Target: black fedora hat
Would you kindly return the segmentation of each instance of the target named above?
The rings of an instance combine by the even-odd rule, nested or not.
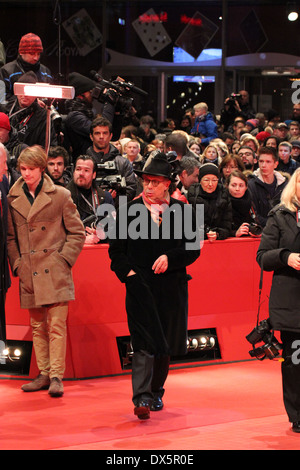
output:
[[[156,176],[161,176],[171,180],[173,179],[172,176],[173,166],[169,163],[165,154],[160,152],[155,155],[147,166],[142,170],[134,170],[137,175],[143,177],[143,175]]]

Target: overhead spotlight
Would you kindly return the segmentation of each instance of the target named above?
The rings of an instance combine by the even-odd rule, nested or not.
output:
[[[287,16],[288,20],[292,22],[297,20],[299,15],[298,10],[298,8],[295,3],[288,3],[287,6]]]

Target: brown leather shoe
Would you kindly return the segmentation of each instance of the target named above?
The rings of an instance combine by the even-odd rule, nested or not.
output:
[[[39,374],[33,381],[27,384],[22,385],[21,389],[25,392],[33,392],[41,390],[45,390],[49,388],[50,382],[50,381],[49,377],[41,374]]]
[[[64,391],[63,384],[61,380],[59,378],[55,377],[50,379],[50,386],[48,392],[50,396],[55,397],[60,397],[63,395]]]

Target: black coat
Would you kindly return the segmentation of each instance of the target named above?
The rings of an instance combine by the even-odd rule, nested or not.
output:
[[[268,214],[271,209],[276,206],[280,202],[281,194],[288,181],[280,172],[275,171],[275,184],[273,197],[271,197],[267,189],[267,185],[263,181],[260,175],[260,170],[258,170],[252,174],[254,175],[250,175],[248,182],[248,188],[250,192],[254,208],[259,224],[264,227],[266,224]]]
[[[291,252],[300,253],[300,229],[297,225],[296,214],[287,209],[285,206],[278,205],[270,212],[266,226],[263,232],[257,254],[257,261],[262,268],[266,271],[274,271],[269,302],[269,309],[271,324],[275,330],[296,330],[300,332],[300,272],[288,266],[287,261]]]
[[[0,227],[0,339],[5,341],[6,337],[5,306],[5,299],[7,291],[11,284],[10,274],[9,270],[7,254],[7,222],[8,206],[7,202],[8,184],[6,177],[3,177],[3,181],[0,184],[1,202],[2,210],[1,208]]]
[[[204,218],[205,238],[207,238],[206,233],[210,230],[218,232],[218,239],[225,239],[231,236],[232,230],[232,209],[230,197],[228,190],[221,185],[223,184],[218,184],[216,191],[213,193],[206,193],[199,183],[191,185],[189,189],[187,198],[189,203],[195,208],[196,204],[203,204],[204,208]]]
[[[159,229],[152,219],[150,213],[143,204],[142,198],[137,198],[126,206],[122,206],[118,212],[116,228],[118,236],[122,217],[127,214],[127,224],[128,236],[116,237],[110,240],[109,255],[111,259],[111,267],[121,282],[126,283],[126,306],[129,329],[134,350],[147,350],[155,354],[162,354],[181,355],[186,353],[187,341],[187,330],[188,296],[186,267],[194,262],[200,256],[200,246],[196,243],[193,249],[185,244],[191,241],[183,227],[181,237],[175,238],[175,224],[176,216],[185,209],[189,212],[191,224],[195,230],[195,214],[190,206],[172,198],[170,202],[169,211],[162,213],[162,222]],[[130,228],[136,219],[134,212],[138,207],[140,203],[146,211],[146,216],[148,229],[144,238],[133,239]],[[154,261],[164,253],[168,258],[168,269],[164,273],[154,274],[152,268]],[[162,227],[167,216],[171,214],[169,236],[162,236]],[[137,275],[127,276],[131,269],[135,271]],[[153,229],[158,234],[157,238],[153,237]],[[174,219],[171,213],[175,214]]]

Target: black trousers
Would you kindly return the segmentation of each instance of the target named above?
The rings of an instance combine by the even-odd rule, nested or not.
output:
[[[139,400],[151,400],[156,397],[162,397],[164,393],[164,384],[167,378],[169,370],[170,357],[166,355],[160,355],[156,356],[146,351],[141,350],[134,352],[132,362],[132,385],[133,393],[132,400],[136,406]]]
[[[283,346],[283,351],[282,356],[284,360],[282,363],[282,377],[283,395],[284,405],[290,422],[295,422],[300,421],[300,332],[285,331],[281,331],[281,339]]]

